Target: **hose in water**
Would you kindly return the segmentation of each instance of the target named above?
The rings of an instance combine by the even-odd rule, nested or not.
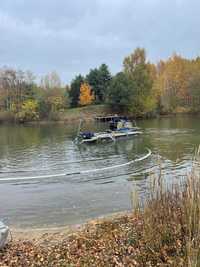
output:
[[[56,177],[59,178],[67,176],[78,175],[90,173],[100,172],[102,171],[115,169],[130,165],[134,163],[142,161],[146,159],[151,156],[152,152],[151,150],[147,148],[147,154],[142,157],[132,160],[126,163],[121,164],[97,169],[84,170],[76,172],[68,173],[64,173],[49,175],[38,176],[26,177],[18,177],[4,178],[0,179],[0,182],[13,181],[29,180],[40,179],[44,179]]]

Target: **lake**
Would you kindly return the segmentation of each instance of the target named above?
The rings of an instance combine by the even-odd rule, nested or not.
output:
[[[99,216],[103,216],[115,212],[130,210],[132,206],[132,192],[136,187],[142,198],[147,194],[150,178],[161,168],[164,176],[168,182],[181,179],[191,168],[194,151],[198,148],[200,139],[200,127],[199,118],[188,116],[177,116],[155,119],[138,121],[138,125],[144,129],[143,135],[113,142],[94,145],[86,145],[78,146],[72,142],[76,134],[78,125],[74,124],[68,125],[61,125],[53,124],[36,126],[22,125],[17,126],[9,125],[0,125],[0,219],[10,225],[17,227],[51,227],[82,223],[89,219]],[[81,175],[77,174],[65,176],[63,174],[75,173],[81,170],[88,170],[125,163],[144,155],[148,146],[153,153],[148,159],[117,169],[113,169],[100,172]],[[97,130],[107,129],[105,124],[87,123],[84,129]],[[17,177],[35,177],[34,179],[18,180]],[[16,176],[16,181],[8,180]]]

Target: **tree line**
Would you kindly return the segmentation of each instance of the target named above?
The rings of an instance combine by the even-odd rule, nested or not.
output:
[[[156,64],[147,61],[146,52],[144,48],[138,48],[131,54],[123,59],[123,69],[113,77],[105,64],[101,65],[99,69],[92,69],[86,77],[79,75],[73,80],[71,84],[70,96],[73,100],[71,104],[75,107],[81,104],[79,100],[81,84],[86,83],[89,87],[88,94],[94,93],[93,103],[105,103],[110,106],[113,110],[130,114],[136,116],[145,116],[147,115],[186,112],[200,112],[200,57],[196,57],[195,59],[186,59],[179,55],[174,54],[166,60],[161,60]],[[92,101],[89,99],[88,104]]]
[[[63,112],[67,109],[94,104],[105,104],[111,107],[115,111],[137,116],[142,116],[151,115],[159,113],[196,112],[200,112],[200,56],[193,59],[186,59],[179,55],[175,54],[166,60],[161,60],[156,64],[147,61],[146,53],[143,48],[137,48],[133,53],[124,58],[122,71],[114,75],[111,74],[107,65],[103,64],[97,68],[91,69],[87,75],[83,76],[80,74],[73,79],[70,85],[62,85],[60,78],[56,72],[45,75],[39,83],[36,78],[31,72],[11,69],[5,67],[0,69],[0,121],[3,117],[6,120],[13,119],[17,121],[26,121],[46,119],[56,119],[58,113]]]
[[[60,78],[56,72],[53,72],[49,74],[44,76],[41,80],[39,86],[36,81],[36,77],[32,73],[28,71],[25,72],[20,70],[16,70],[8,68],[1,68],[0,71],[0,120],[9,121],[31,121],[48,118],[53,120],[56,116],[57,112],[64,111],[69,105],[68,90],[69,92],[67,85],[66,87],[62,87]]]

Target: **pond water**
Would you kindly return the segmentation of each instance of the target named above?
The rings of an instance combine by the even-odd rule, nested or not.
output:
[[[143,135],[113,142],[94,145],[87,145],[77,146],[73,142],[77,129],[77,125],[56,125],[52,124],[36,126],[0,126],[0,219],[10,225],[17,227],[37,227],[58,226],[82,223],[91,218],[125,210],[130,210],[132,206],[131,194],[135,186],[141,195],[145,196],[151,176],[161,168],[164,175],[168,181],[179,179],[191,169],[192,159],[200,141],[200,127],[199,118],[187,116],[175,117],[138,121],[138,125],[144,129]],[[99,168],[125,163],[144,155],[146,146],[154,152],[148,159],[118,169],[114,169],[81,175],[77,174],[65,176],[61,174],[78,172],[84,170]],[[85,125],[86,129],[98,130],[106,129],[107,125],[94,123]],[[35,177],[35,179],[8,181],[13,177]]]

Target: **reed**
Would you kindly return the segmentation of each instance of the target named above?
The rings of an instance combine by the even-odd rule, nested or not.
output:
[[[169,264],[165,266],[187,266],[189,267],[200,266],[200,179],[199,170],[196,164],[194,164],[191,173],[185,176],[182,182],[170,185],[166,185],[161,172],[158,178],[153,178],[150,187],[149,196],[141,210],[140,206],[137,201],[136,213],[138,214],[138,208],[140,208],[140,213],[143,220],[143,228],[141,236],[141,239],[144,245],[144,250],[147,253],[142,253],[143,257],[146,255],[145,261],[157,264],[159,262]],[[195,163],[198,157],[195,157]]]

